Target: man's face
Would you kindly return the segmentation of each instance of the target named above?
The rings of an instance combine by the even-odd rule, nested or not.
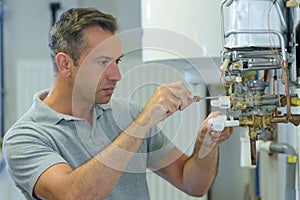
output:
[[[84,38],[88,43],[88,47],[83,50],[80,57],[79,62],[79,66],[77,69],[73,93],[75,98],[83,103],[93,104],[95,103],[99,104],[103,104],[109,102],[118,81],[121,80],[121,75],[118,67],[118,63],[122,55],[121,45],[119,37],[115,34],[110,33],[96,27],[92,27],[84,30]]]

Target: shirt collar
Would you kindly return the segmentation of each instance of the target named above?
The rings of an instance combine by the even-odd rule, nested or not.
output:
[[[43,102],[43,100],[47,95],[49,92],[49,88],[48,90],[44,90],[39,92],[34,95],[34,103],[32,108],[33,110],[33,116],[32,114],[33,119],[37,122],[42,121],[47,121],[52,124],[56,124],[63,120],[69,121],[74,120],[83,120],[79,118],[69,115],[64,114],[57,112]],[[94,112],[96,115],[97,119],[102,115],[105,110],[107,110],[111,109],[111,104],[110,102],[106,104],[96,104],[94,108]]]

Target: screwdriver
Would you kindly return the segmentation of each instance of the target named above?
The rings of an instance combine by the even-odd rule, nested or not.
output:
[[[200,100],[204,100],[217,99],[220,97],[216,96],[206,96],[202,97],[195,95],[197,96],[195,96],[191,99],[190,99],[192,103],[196,102],[200,102]]]

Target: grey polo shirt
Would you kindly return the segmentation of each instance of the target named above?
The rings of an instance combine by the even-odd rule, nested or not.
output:
[[[13,125],[5,135],[3,147],[3,151],[8,171],[14,181],[28,199],[37,199],[33,194],[34,185],[41,174],[50,167],[59,163],[67,163],[73,169],[79,167],[108,145],[121,133],[124,128],[130,124],[140,111],[136,106],[124,100],[116,99],[112,99],[111,103],[104,105],[95,105],[94,110],[94,122],[92,127],[87,121],[71,116],[62,114],[55,111],[41,101],[47,94],[47,90],[36,94],[34,98],[34,103],[30,110]],[[146,178],[146,169],[158,161],[173,148],[173,144],[162,134],[159,129],[155,127],[150,130],[147,137],[127,167],[113,191],[107,199],[115,199],[129,200],[133,199],[146,200],[150,199]]]

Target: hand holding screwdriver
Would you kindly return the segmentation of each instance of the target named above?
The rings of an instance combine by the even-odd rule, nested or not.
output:
[[[179,110],[183,110],[187,107],[193,102],[189,100],[193,98],[193,94],[190,92],[182,81],[177,81],[159,86],[150,99],[137,119],[137,122],[143,125],[155,125],[161,121],[162,121],[171,115],[175,112]]]

